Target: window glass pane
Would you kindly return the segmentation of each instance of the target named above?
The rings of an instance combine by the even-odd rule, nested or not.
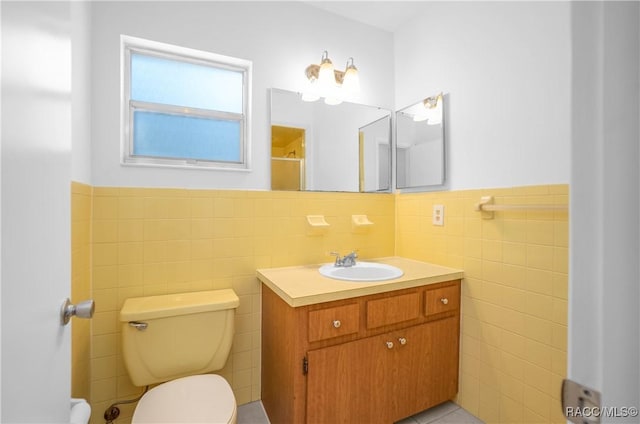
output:
[[[131,52],[131,99],[141,101],[237,113],[242,113],[243,74],[241,72],[139,54]]]
[[[241,122],[149,112],[143,111],[134,111],[134,155],[145,156],[232,162],[241,162],[240,138]]]

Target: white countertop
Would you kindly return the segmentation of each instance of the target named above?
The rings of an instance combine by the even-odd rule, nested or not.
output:
[[[397,279],[375,282],[354,282],[337,280],[322,276],[317,269],[324,264],[273,268],[257,269],[257,276],[263,283],[282,298],[290,306],[295,307],[379,293],[454,280],[463,278],[463,271],[433,264],[399,257],[386,257],[388,258],[367,259],[363,261],[381,263],[395,266],[403,270],[404,274]]]

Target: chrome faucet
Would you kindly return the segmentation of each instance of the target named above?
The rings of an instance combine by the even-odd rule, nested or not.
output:
[[[351,267],[356,265],[356,259],[358,256],[355,250],[341,258],[340,254],[337,252],[330,252],[330,254],[336,256],[336,260],[335,261],[334,266],[339,267]]]

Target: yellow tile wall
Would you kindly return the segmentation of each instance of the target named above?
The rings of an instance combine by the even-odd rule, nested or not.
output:
[[[71,188],[71,261],[72,279],[71,300],[73,304],[91,298],[91,268],[90,264],[91,256],[91,219],[92,187],[72,181]],[[71,320],[72,340],[72,374],[71,378],[72,384],[72,397],[90,399],[90,320]]]
[[[122,363],[117,312],[127,297],[232,287],[241,298],[233,351],[227,366],[220,373],[230,381],[240,404],[260,398],[260,287],[255,277],[255,268],[329,261],[327,251],[359,249],[362,258],[396,255],[462,268],[466,276],[463,282],[460,388],[457,402],[487,422],[564,422],[559,413],[559,385],[566,372],[566,349],[568,222],[565,212],[496,212],[494,220],[483,220],[473,207],[482,195],[494,195],[497,203],[568,203],[568,185],[559,185],[395,195],[369,194],[98,188],[72,183],[72,301],[93,297],[98,305],[90,336],[87,320],[73,322],[72,395],[89,398],[93,408],[92,423],[103,423],[102,411],[115,400],[134,396],[140,389],[131,386]],[[325,214],[332,227],[325,235],[310,235],[304,217],[308,214]],[[352,232],[350,215],[365,213],[377,224],[368,232]],[[439,228],[431,224],[432,205],[445,205],[445,225]],[[119,423],[128,422],[134,407],[123,406]]]
[[[222,191],[175,189],[113,188],[93,187],[92,248],[92,280],[96,311],[92,324],[91,389],[92,423],[103,423],[102,413],[114,400],[130,398],[142,391],[131,385],[122,361],[118,312],[127,297],[227,288],[233,288],[241,300],[236,315],[236,332],[231,356],[221,374],[231,383],[239,405],[260,398],[260,343],[261,337],[260,286],[255,273],[256,268],[297,265],[332,261],[327,252],[332,250],[349,251],[357,248],[362,258],[390,256],[394,254],[395,222],[395,196],[388,194],[327,193],[252,191]],[[324,214],[331,227],[325,235],[310,234],[305,217],[310,214]],[[375,224],[369,231],[352,232],[351,214],[367,214]],[[130,406],[121,406],[122,414],[117,423],[129,422],[134,407]]]
[[[463,269],[465,273],[463,285],[460,365],[460,384],[457,402],[472,413],[488,423],[564,423],[560,405],[560,384],[566,373],[567,325],[568,213],[564,212],[495,212],[495,219],[485,220],[473,209],[481,196],[494,195],[496,204],[568,204],[568,185],[546,185],[509,188],[396,195],[397,224],[396,229],[396,255]],[[445,209],[444,226],[433,226],[431,220],[433,204],[443,204]]]

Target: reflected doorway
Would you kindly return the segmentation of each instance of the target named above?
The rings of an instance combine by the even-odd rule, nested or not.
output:
[[[359,129],[359,192],[377,192],[390,190],[391,182],[391,158],[390,153],[391,149],[390,120],[388,116],[376,120],[367,124]]]
[[[298,191],[305,190],[305,129],[301,128],[273,125],[271,126],[271,190],[277,190]]]

